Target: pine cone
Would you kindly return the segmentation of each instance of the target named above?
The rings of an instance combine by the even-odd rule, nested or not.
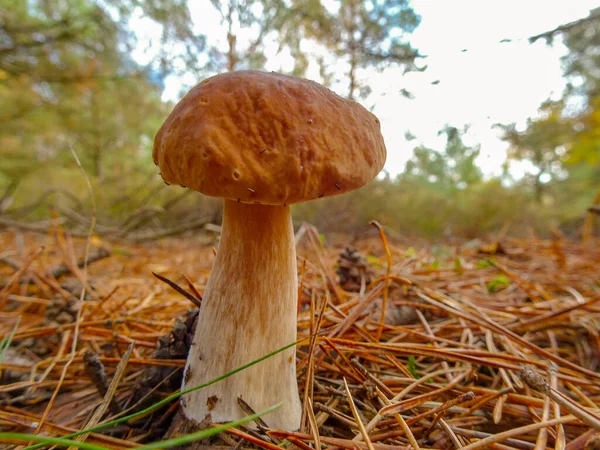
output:
[[[372,277],[372,272],[364,256],[354,247],[346,247],[343,252],[340,253],[338,260],[338,266],[336,272],[340,286],[346,291],[357,292],[360,290],[362,278],[364,278],[366,284],[370,284]]]
[[[151,354],[150,359],[187,359],[192,337],[194,333],[196,321],[198,314],[198,309],[192,309],[184,316],[177,319],[175,325],[169,332],[158,339],[158,348]],[[183,376],[183,369],[177,369],[176,373],[172,373],[174,368],[165,366],[149,366],[143,372],[138,379],[133,392],[133,403],[138,401],[157,385],[163,381],[162,389],[159,391],[170,393],[180,388]],[[159,398],[160,398],[160,392],[147,400],[144,406]],[[165,383],[165,380],[168,376],[169,378]]]

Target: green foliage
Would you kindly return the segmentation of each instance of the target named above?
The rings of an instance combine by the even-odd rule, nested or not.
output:
[[[510,281],[504,274],[499,274],[493,279],[488,282],[486,286],[489,293],[491,293],[500,291],[504,289],[510,285]]]
[[[477,262],[476,267],[479,269],[485,269],[494,267],[490,259],[482,259]]]
[[[4,44],[0,49],[0,101],[3,106],[0,116],[0,158],[9,162],[1,167],[0,176],[7,180],[23,177],[37,170],[72,164],[69,147],[74,147],[90,175],[109,181],[150,167],[149,156],[153,136],[166,110],[160,99],[159,87],[151,82],[152,69],[140,67],[132,61],[128,53],[136,42],[123,21],[141,6],[135,1],[96,2],[92,0],[46,1],[6,1],[1,9],[0,36]],[[165,16],[164,28],[172,28],[178,14]],[[154,7],[146,6],[142,9],[157,18],[162,17]],[[119,15],[122,20],[114,20],[113,14]]]
[[[417,237],[432,239],[455,237],[472,238],[495,232],[507,225],[512,235],[523,235],[532,230],[542,233],[547,232],[552,227],[561,227],[566,234],[575,235],[585,210],[593,198],[594,191],[588,190],[575,198],[571,198],[572,187],[569,179],[550,185],[549,195],[554,201],[541,205],[536,201],[535,192],[525,183],[506,186],[497,178],[469,185],[462,189],[447,190],[422,178],[399,177],[395,180],[377,179],[359,190],[337,197],[327,198],[294,206],[293,213],[297,219],[311,222],[322,231],[355,233],[366,229],[370,220],[375,219],[388,228],[406,237]]]
[[[407,369],[409,373],[414,377],[412,378],[418,379],[420,378],[420,374],[418,373],[415,356],[411,355],[407,357]]]
[[[458,272],[462,272],[463,268],[461,260],[459,257],[456,257],[454,261],[453,268]]]
[[[600,8],[596,8],[590,12],[589,16],[575,23],[571,26],[556,30],[556,34],[560,33],[569,51],[563,58],[565,76],[573,82],[569,87],[569,93],[577,93],[589,97],[600,95],[600,74],[598,70],[600,66],[600,34],[598,30],[600,26]]]
[[[419,146],[414,149],[412,158],[407,162],[403,177],[429,183],[442,189],[463,189],[468,186],[481,182],[483,178],[481,170],[476,164],[476,160],[480,153],[480,146],[469,147],[464,143],[460,131],[453,126],[447,125],[437,133],[446,136],[446,144],[442,153],[424,146]]]
[[[0,341],[0,367],[5,358],[9,348],[12,343],[15,334],[18,328],[21,321],[21,316],[18,316],[14,326],[9,335],[4,337]]]
[[[528,119],[526,130],[518,131],[515,124],[499,125],[503,132],[503,139],[510,144],[508,157],[516,160],[529,162],[537,171],[531,176],[537,199],[541,202],[545,185],[550,181],[565,177],[563,165],[570,139],[572,123],[563,114],[564,103],[547,101],[540,109],[541,118],[537,119]]]

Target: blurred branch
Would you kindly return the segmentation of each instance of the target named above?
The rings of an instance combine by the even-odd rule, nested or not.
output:
[[[397,63],[412,64],[416,58],[424,58],[425,56],[420,54],[418,51],[408,48],[407,48],[405,52],[400,53],[396,52],[381,53],[377,53],[369,51],[365,52],[365,56],[375,61],[382,62],[389,61]]]
[[[108,207],[112,208],[130,201],[138,194],[142,191],[142,188],[150,183],[152,179],[156,177],[156,173],[149,173],[141,182],[135,185],[130,189],[122,195],[113,200]],[[112,178],[107,178],[105,181],[109,183],[117,182],[121,177],[116,177]]]
[[[16,209],[5,211],[6,215],[12,218],[23,217],[31,213],[41,206],[51,195],[56,194],[60,194],[66,197],[72,201],[76,204],[78,208],[83,208],[82,202],[73,194],[71,192],[61,188],[50,188],[40,195],[40,197],[33,203]]]
[[[92,220],[66,207],[56,206],[55,209],[70,220],[84,226],[89,227],[92,225]],[[119,228],[103,225],[96,223],[95,225],[96,231],[100,234],[113,234],[119,232]]]
[[[250,44],[246,53],[248,54],[252,54],[256,52],[259,46],[263,43],[266,32],[267,33],[272,29],[275,20],[280,17],[281,10],[283,5],[281,2],[278,2],[274,13],[267,17],[261,25],[257,36],[251,44]]]
[[[36,111],[39,107],[41,103],[39,104],[35,104],[34,106],[22,108],[12,113],[4,115],[0,115],[0,123],[6,124],[6,123],[24,118],[26,116],[30,113]]]
[[[46,233],[50,226],[61,225],[65,223],[65,219],[51,219],[34,223],[23,223],[8,219],[4,218],[0,218],[0,227],[13,228],[23,229],[22,230],[35,232],[42,233]],[[83,235],[87,237],[87,234]],[[80,235],[72,234],[78,236]]]
[[[125,236],[131,232],[140,228],[158,215],[166,212],[173,206],[192,192],[192,190],[187,190],[182,193],[170,199],[161,207],[146,205],[134,211],[121,225],[122,229],[120,233],[121,236]]]
[[[46,45],[55,42],[72,40],[76,38],[83,30],[72,30],[64,31],[54,36],[44,36],[43,39],[35,40],[33,39],[29,41],[16,43],[13,45],[0,48],[0,56],[2,56],[21,49],[45,46]]]
[[[22,33],[24,34],[29,33],[38,33],[43,30],[49,30],[55,28],[67,26],[70,23],[74,22],[79,19],[85,20],[89,20],[89,15],[80,15],[82,16],[67,15],[60,19],[52,22],[46,22],[36,23],[35,25],[27,26],[13,26],[9,23],[5,22],[0,25],[0,30],[4,30],[8,32],[17,34]]]
[[[12,201],[12,195],[18,186],[22,178],[14,178],[9,184],[0,198],[0,215],[2,214]]]
[[[205,217],[200,219],[190,221],[181,225],[165,230],[150,234],[146,234],[135,236],[129,236],[136,242],[145,242],[154,240],[165,237],[169,237],[181,234],[187,231],[202,228],[212,220]]]
[[[92,80],[116,81],[134,79],[140,78],[144,76],[143,72],[138,71],[136,72],[121,74],[106,74],[84,75],[76,75],[46,76],[36,77],[35,80],[40,82],[57,83],[75,83]]]
[[[179,234],[189,230],[200,228],[210,222],[211,218],[205,218],[194,220],[172,228],[151,232],[140,232],[139,230],[145,226],[158,215],[163,214],[194,191],[186,190],[165,201],[162,206],[144,205],[135,210],[119,225],[112,226],[108,225],[96,224],[97,235],[120,237],[133,240],[137,242],[142,242]],[[60,205],[52,205],[63,217],[35,223],[27,223],[16,221],[14,217],[24,217],[43,205],[50,195],[57,193],[64,195],[75,203],[79,209],[83,209],[83,203],[70,192],[58,188],[54,188],[46,191],[32,204],[10,211],[4,211],[5,218],[0,218],[0,227],[12,227],[35,232],[46,233],[51,226],[60,225],[65,225],[69,223],[89,227],[91,222],[89,218],[70,208]],[[2,200],[12,193],[17,187],[18,182],[13,182],[5,191],[4,195],[0,199],[0,207],[2,204]],[[86,233],[70,228],[69,232],[74,236],[86,236]],[[147,203],[151,197],[145,196],[143,201]]]
[[[600,206],[591,206],[588,210],[589,212],[594,213],[600,215]]]
[[[589,23],[600,19],[600,8],[596,8],[591,10],[589,15],[586,17],[570,23],[563,25],[557,27],[551,30],[530,37],[529,40],[530,43],[534,43],[540,39],[544,39],[550,44],[556,34],[561,33],[567,32],[575,28],[588,25]]]
[[[90,253],[86,260],[85,258],[81,258],[77,260],[77,267],[81,269],[86,265],[88,265],[92,263],[111,256],[111,253],[107,249],[103,248],[99,248],[97,251]],[[60,264],[60,265],[51,270],[48,274],[57,279],[65,275],[72,273],[72,269],[68,265],[64,264]]]
[[[60,42],[74,42],[89,29],[91,23],[99,25],[98,16],[93,13],[77,16],[66,16],[54,22],[45,22],[41,21],[32,26],[12,27],[6,22],[0,22],[0,33],[7,35],[9,39],[4,41],[13,44],[0,47],[0,56],[6,55],[20,50],[46,46]]]

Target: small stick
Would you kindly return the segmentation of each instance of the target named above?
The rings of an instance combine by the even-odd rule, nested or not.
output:
[[[182,275],[188,286],[188,287],[192,293],[198,300],[202,301],[202,296],[195,287],[194,285],[191,281],[186,275],[182,273]]]
[[[368,450],[374,450],[373,445],[370,439],[367,431],[361,419],[357,408],[352,397],[349,387],[345,378],[343,378],[345,388],[348,400],[349,405],[359,429],[367,446]]]
[[[489,446],[496,443],[506,441],[510,438],[526,434],[540,429],[546,427],[551,427],[560,424],[573,422],[576,417],[572,415],[568,415],[557,419],[550,420],[546,422],[540,422],[516,428],[513,428],[503,432],[486,437],[478,441],[463,447],[464,450],[473,450],[483,448],[490,448]]]
[[[313,437],[315,446],[315,450],[321,450],[321,443],[319,433],[319,429],[316,418],[314,412],[312,403],[310,398],[307,398],[307,403],[308,409],[307,413],[308,421],[310,425],[311,432]],[[372,450],[374,449],[369,449]]]
[[[376,337],[376,341],[380,341],[383,331],[385,320],[385,316],[389,293],[389,284],[391,272],[392,257],[385,232],[382,226],[376,221],[371,221],[370,225],[374,226],[378,230],[386,255],[386,272],[381,311],[381,315]]]
[[[407,425],[412,425],[418,422],[424,418],[429,416],[435,414],[445,411],[450,408],[457,405],[473,400],[475,398],[475,394],[471,391],[463,394],[436,407],[406,420]]]
[[[580,420],[595,429],[600,430],[600,416],[593,413],[592,411],[585,409],[557,390],[553,388],[530,366],[524,366],[519,373],[520,377],[533,389],[543,392],[551,398],[556,403],[563,407]],[[559,421],[555,424],[563,423]]]
[[[177,292],[185,297],[192,302],[195,306],[199,308],[202,300],[194,295],[188,292],[182,288],[174,282],[165,277],[153,272],[152,273],[155,277],[161,281],[165,282],[167,284]]]
[[[247,402],[242,399],[242,397],[238,397],[237,400],[240,407],[244,412],[244,413],[248,415],[253,415],[257,413],[254,410]],[[269,427],[264,421],[262,418],[258,417],[254,421],[256,424],[263,428],[268,429]]]

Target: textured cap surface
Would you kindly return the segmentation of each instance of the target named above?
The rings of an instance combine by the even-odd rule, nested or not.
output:
[[[192,89],[175,107],[159,131],[154,141],[153,158],[166,182],[183,185],[208,195],[247,202],[277,205],[290,204],[342,193],[361,187],[375,177],[385,164],[386,152],[378,118],[357,103],[340,97],[328,89],[312,81],[280,74],[255,71],[237,71],[208,78]]]

